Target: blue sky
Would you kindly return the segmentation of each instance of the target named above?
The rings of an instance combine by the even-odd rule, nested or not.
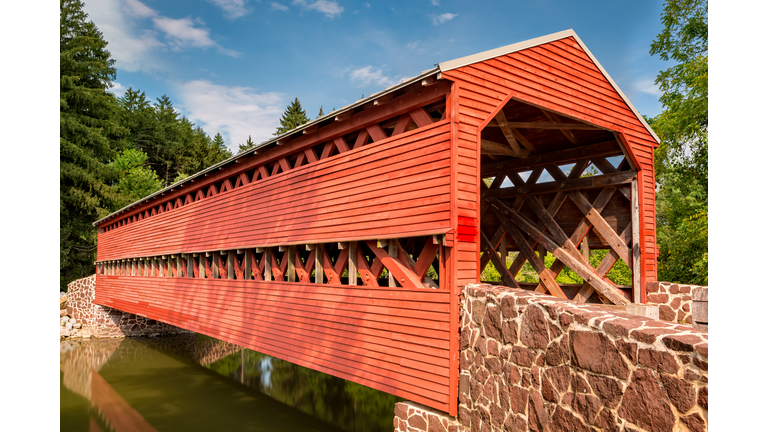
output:
[[[128,86],[145,91],[150,100],[167,93],[179,111],[212,135],[219,131],[233,149],[250,135],[257,144],[271,137],[287,104],[297,96],[310,117],[314,118],[322,105],[326,113],[433,67],[436,63],[573,28],[641,113],[652,116],[660,113],[659,92],[653,82],[658,71],[669,66],[648,53],[651,41],[661,30],[662,1],[481,1],[467,2],[432,0],[351,2],[343,0],[185,0],[85,0],[85,10],[103,33],[118,69],[114,92],[120,96]]]

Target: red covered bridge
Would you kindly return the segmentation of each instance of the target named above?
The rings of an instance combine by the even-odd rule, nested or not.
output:
[[[586,302],[622,304],[645,302],[645,283],[656,279],[653,149],[659,144],[656,136],[574,32],[570,30],[448,62],[320,118],[203,171],[97,221],[98,235],[96,302],[218,338],[455,414],[457,407],[459,293],[461,286],[478,281],[485,265],[494,265],[501,275],[501,283]],[[634,273],[632,286],[619,286],[604,276],[618,261],[624,261]],[[528,261],[539,275],[539,284],[518,284],[514,277]],[[559,284],[555,278],[566,266],[584,279],[583,285]],[[596,269],[587,260],[591,248],[609,250]],[[556,258],[548,268],[544,263],[547,252]],[[519,252],[510,265],[506,259],[510,252]]]

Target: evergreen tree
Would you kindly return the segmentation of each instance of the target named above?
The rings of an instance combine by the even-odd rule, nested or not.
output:
[[[255,144],[252,140],[250,135],[249,134],[247,142],[244,144],[239,144],[239,149],[238,153],[242,153],[254,147],[256,145]]]
[[[60,281],[62,290],[72,280],[92,274],[94,269],[96,230],[91,224],[94,220],[109,213],[121,199],[118,190],[105,184],[116,176],[107,163],[114,153],[115,142],[126,132],[114,119],[118,106],[116,98],[108,92],[116,73],[114,62],[106,48],[107,44],[98,28],[88,19],[80,0],[61,0],[60,5]]]
[[[321,106],[319,112],[316,118],[319,118],[325,115],[325,113],[324,113],[322,105]]]
[[[296,98],[285,110],[280,120],[280,125],[274,135],[277,136],[282,134],[310,121],[297,98]]]
[[[659,280],[706,285],[708,281],[708,9],[707,0],[666,0],[662,17],[665,28],[652,43],[650,53],[657,54],[665,61],[674,61],[675,65],[659,73],[656,82],[663,93],[660,98],[664,111],[649,122],[661,140],[655,156],[658,189],[657,196],[657,240],[659,248]]]

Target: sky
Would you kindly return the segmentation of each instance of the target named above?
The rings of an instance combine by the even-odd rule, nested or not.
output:
[[[321,106],[326,113],[434,67],[438,63],[573,28],[642,115],[656,116],[661,110],[658,88],[653,84],[657,73],[671,65],[648,53],[652,41],[661,30],[662,1],[472,1],[425,0],[369,2],[317,0],[84,0],[89,18],[102,30],[118,72],[112,91],[120,97],[127,88],[143,90],[151,101],[166,93],[176,109],[212,136],[220,132],[232,150],[250,136],[256,144],[271,138],[287,105],[297,97],[310,118],[315,118]]]

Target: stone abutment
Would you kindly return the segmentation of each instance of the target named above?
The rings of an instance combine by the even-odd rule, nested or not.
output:
[[[708,334],[687,324],[673,323],[632,315],[596,305],[580,304],[533,292],[484,284],[465,286],[461,297],[459,407],[456,418],[410,402],[398,403],[395,408],[394,426],[396,431],[554,431],[647,431],[707,431],[708,407]]]

